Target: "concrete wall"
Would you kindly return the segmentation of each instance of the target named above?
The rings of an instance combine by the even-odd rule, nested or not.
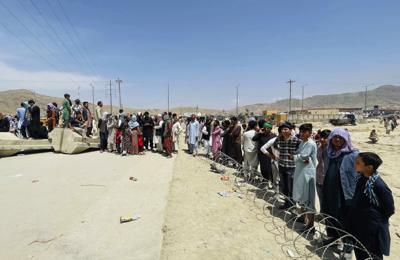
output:
[[[336,114],[317,114],[297,115],[289,115],[288,120],[288,121],[297,123],[308,122],[329,122],[329,119],[339,118],[341,116],[339,115],[335,113]],[[363,122],[363,116],[361,115],[355,115],[357,122]]]

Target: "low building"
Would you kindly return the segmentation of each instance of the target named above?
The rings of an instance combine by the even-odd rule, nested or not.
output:
[[[337,108],[310,108],[312,109],[308,109],[291,111],[290,114],[299,115],[303,114],[304,115],[326,115],[337,114],[339,113],[339,109]]]

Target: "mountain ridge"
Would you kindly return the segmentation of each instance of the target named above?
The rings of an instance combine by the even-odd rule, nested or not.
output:
[[[359,92],[349,92],[338,94],[315,95],[304,99],[304,109],[315,108],[356,107],[364,108],[365,92],[361,91]],[[32,99],[38,104],[42,110],[48,103],[53,102],[61,103],[63,98],[50,96],[34,92],[30,90],[22,89],[15,89],[13,90],[0,91],[0,112],[10,114],[14,114],[16,109],[21,102]],[[375,105],[385,108],[400,109],[400,86],[390,85],[383,85],[367,92],[367,107],[371,108]],[[281,111],[287,111],[289,103],[288,98],[271,103],[260,103],[245,105],[239,107],[239,112],[243,113],[248,112],[252,112],[256,114],[262,114],[263,111],[269,108],[279,109]],[[198,108],[197,111],[203,114],[236,114],[236,109],[231,109],[227,110],[217,109]],[[128,107],[123,109],[129,113],[141,111],[141,112],[148,111],[153,114],[159,114],[166,110],[151,108],[146,109],[142,108],[130,108]],[[170,110],[181,115],[186,112],[195,112],[197,108],[189,107],[175,107]],[[294,98],[292,101],[292,110],[301,110],[301,99]],[[113,106],[113,111],[118,111],[118,107]],[[109,106],[105,105],[105,109],[109,109]]]

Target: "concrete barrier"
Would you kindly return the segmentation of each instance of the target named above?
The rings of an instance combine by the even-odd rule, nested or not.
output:
[[[100,143],[98,138],[84,138],[79,134],[67,128],[56,128],[49,134],[49,138],[51,141],[52,146],[55,152],[59,152],[67,154],[74,154],[82,152],[87,150],[91,148],[99,148]]]
[[[28,152],[41,150],[42,151],[50,151],[53,149],[52,145],[48,139],[33,140],[23,139],[19,138],[12,133],[2,132],[0,135],[0,157],[11,156],[21,152]]]

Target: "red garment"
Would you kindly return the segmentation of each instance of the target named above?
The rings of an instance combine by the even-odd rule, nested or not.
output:
[[[144,142],[143,137],[144,136],[140,135],[138,137],[138,143],[139,149],[143,148],[144,146]]]
[[[122,137],[122,132],[121,130],[117,130],[116,132],[115,143],[119,145],[120,143],[121,145]]]
[[[164,137],[164,149],[165,149],[168,156],[172,155],[173,147],[173,142],[172,137]]]
[[[172,155],[173,147],[173,142],[172,129],[172,125],[171,121],[167,121],[166,126],[165,124],[164,139],[164,149],[166,150],[167,156],[171,156]]]
[[[135,155],[139,154],[139,144],[138,146],[139,141],[139,137],[140,131],[136,129],[132,130],[132,154],[136,154]]]

